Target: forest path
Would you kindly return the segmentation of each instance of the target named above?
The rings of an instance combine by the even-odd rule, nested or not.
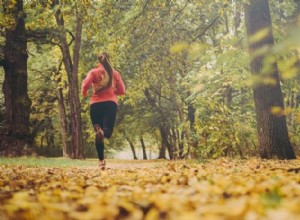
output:
[[[122,169],[128,170],[143,169],[154,169],[159,168],[166,165],[171,162],[167,160],[125,160],[107,159],[106,162],[106,166],[107,170],[111,169],[115,170]],[[82,168],[91,169],[99,169],[98,166],[98,161],[94,161],[95,165],[91,166],[84,167]],[[177,163],[175,162],[173,161],[173,163]]]

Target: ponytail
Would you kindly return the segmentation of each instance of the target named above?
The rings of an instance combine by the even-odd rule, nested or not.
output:
[[[100,62],[102,64],[105,70],[109,77],[109,79],[107,85],[106,84],[105,88],[108,88],[112,86],[113,76],[113,69],[109,61],[110,61],[110,57],[108,53],[104,52],[102,53],[98,56],[99,63]]]

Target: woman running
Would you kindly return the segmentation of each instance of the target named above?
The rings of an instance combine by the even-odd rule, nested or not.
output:
[[[106,163],[104,159],[104,137],[109,138],[111,137],[114,127],[117,111],[117,96],[125,94],[125,88],[124,83],[119,72],[113,69],[110,63],[110,58],[108,53],[104,52],[98,55],[98,59],[99,63],[98,66],[89,71],[87,75],[82,84],[82,93],[85,98],[90,87],[94,88],[90,100],[90,115],[93,126],[95,131],[96,141],[96,147],[98,155],[99,161],[99,166],[101,169],[105,169]]]

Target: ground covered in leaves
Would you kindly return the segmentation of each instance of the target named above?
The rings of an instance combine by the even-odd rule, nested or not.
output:
[[[52,167],[4,164],[0,164],[0,219],[81,219],[186,219],[190,220],[197,219],[289,219],[300,219],[300,160],[286,161],[263,161],[258,159],[240,160],[221,159],[198,162],[184,161],[177,162],[159,161],[108,161],[108,170],[102,171],[95,166]]]

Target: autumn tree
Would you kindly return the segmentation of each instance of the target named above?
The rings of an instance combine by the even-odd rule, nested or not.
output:
[[[44,45],[52,46],[52,53],[56,54],[51,61],[56,57],[56,63],[50,62],[44,64],[48,66],[47,74],[53,78],[57,85],[57,98],[59,109],[60,122],[63,151],[63,156],[75,158],[83,158],[82,137],[82,125],[81,120],[78,81],[79,56],[80,52],[83,17],[83,11],[85,8],[80,2],[73,4],[68,4],[62,1],[55,1],[26,2],[27,9],[31,13],[28,19],[28,25],[27,25],[29,36],[39,49],[39,53],[45,53],[49,52]],[[62,88],[62,76],[66,74],[67,87],[68,95],[65,95]],[[75,15],[75,24],[68,22]],[[60,55],[55,48],[59,48],[61,53]],[[87,1],[86,5],[90,5]]]
[[[81,44],[81,37],[82,31],[83,17],[82,12],[79,5],[75,4],[76,25],[75,30],[75,36],[72,36],[75,41],[73,51],[71,54],[71,49],[69,44],[67,40],[67,32],[64,21],[64,16],[61,8],[55,9],[55,17],[58,28],[60,32],[59,39],[60,43],[58,44],[60,49],[62,53],[64,66],[67,73],[69,85],[69,96],[71,124],[72,135],[72,139],[71,158],[83,158],[83,154],[82,127],[81,129],[82,122],[80,110],[79,88],[78,81],[78,73],[79,59],[79,55]],[[55,0],[57,1],[53,1],[53,6],[57,5],[61,7],[59,0]]]
[[[3,86],[3,91],[5,99],[5,106],[4,125],[1,133],[1,151],[4,151],[4,154],[21,154],[29,147],[31,140],[29,128],[29,120],[31,101],[28,96],[27,81],[27,61],[28,57],[27,50],[27,38],[25,26],[25,17],[26,15],[23,9],[23,0],[18,0],[16,1],[2,1],[2,5],[5,19],[6,22],[1,21],[1,25],[5,30],[5,35],[4,56],[0,63],[4,67],[5,76]]]
[[[295,155],[289,139],[285,115],[276,115],[272,113],[272,109],[277,108],[283,109],[284,107],[277,65],[276,61],[271,60],[271,64],[266,62],[266,60],[274,43],[272,28],[271,18],[269,9],[268,0],[251,0],[249,4],[245,6],[245,17],[247,32],[249,39],[249,51],[251,58],[250,66],[252,74],[253,74],[262,78],[269,78],[268,83],[261,83],[254,85],[253,89],[257,123],[257,127],[259,142],[259,150],[261,158],[272,158],[277,157],[281,159],[294,159]],[[261,36],[256,39],[252,36],[258,36],[258,32]],[[270,65],[269,68],[265,68],[266,65]],[[263,48],[267,50],[262,51]]]

